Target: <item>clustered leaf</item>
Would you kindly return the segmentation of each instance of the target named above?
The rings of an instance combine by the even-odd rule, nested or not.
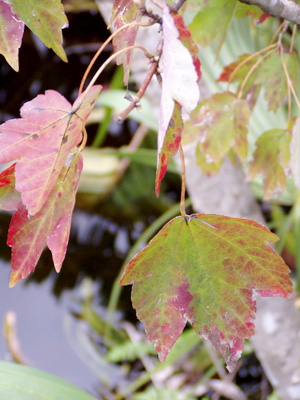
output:
[[[250,162],[249,169],[249,178],[252,179],[259,174],[263,176],[264,199],[270,199],[274,194],[279,194],[286,188],[286,175],[288,171],[288,167],[290,155],[289,147],[290,148],[291,135],[288,130],[282,129],[272,129],[263,133],[257,140],[255,144],[257,146],[253,156],[253,160]]]
[[[223,68],[223,70],[217,81],[228,82],[238,82],[237,92],[238,94],[240,90],[248,73],[251,69],[257,62],[259,59],[258,55],[253,57],[249,54],[244,54],[239,56],[238,60],[231,63]],[[257,100],[261,88],[261,84],[256,83],[256,79],[258,72],[257,68],[252,71],[252,72],[245,83],[241,97],[246,100],[249,106],[250,110],[253,110]]]
[[[273,250],[269,244],[277,241],[278,237],[263,226],[251,220],[216,215],[194,214],[186,218],[178,217],[168,222],[143,250],[138,253],[126,267],[120,285],[132,285],[132,303],[137,312],[137,316],[144,324],[149,340],[153,342],[159,358],[163,361],[189,321],[197,334],[209,340],[227,364],[228,369],[232,371],[242,351],[244,339],[251,337],[254,333],[254,322],[256,306],[253,294],[257,293],[263,296],[277,296],[288,297],[292,291],[292,285],[288,275],[289,270],[282,259]]]
[[[101,89],[99,85],[81,94],[72,105],[56,91],[50,90],[23,105],[21,109],[21,118],[10,120],[0,126],[0,163],[16,161],[13,165],[0,174],[0,205],[2,209],[10,211],[17,210],[12,217],[7,242],[12,248],[12,272],[10,284],[12,286],[33,271],[46,243],[51,251],[56,271],[60,270],[65,255],[70,229],[71,217],[75,201],[75,196],[82,167],[82,159],[80,154],[76,155],[77,151],[76,147],[82,140],[82,133],[86,120],[94,106]]]
[[[206,161],[203,173],[210,174],[217,171],[224,158],[230,149],[233,149],[243,162],[246,160],[248,148],[247,135],[247,126],[249,121],[250,113],[248,106],[245,100],[239,98],[231,92],[215,93],[211,98],[207,99],[200,103],[196,109],[190,114],[190,120],[185,123],[184,130],[184,139],[185,143],[198,140],[198,150],[199,164],[202,165]],[[211,169],[208,167],[211,163]]]
[[[287,81],[280,55],[274,52],[261,63],[255,82],[257,84],[264,84],[265,92],[265,98],[268,104],[268,110],[276,112],[277,110],[282,104],[287,95],[288,89]],[[298,57],[295,52],[293,53],[284,53],[283,58],[291,81],[294,88],[297,87],[298,75]]]
[[[42,1],[36,0],[27,1],[19,0],[0,0],[0,53],[3,54],[9,64],[17,71],[19,70],[18,53],[22,41],[24,29],[24,25],[28,26],[44,43],[47,47],[52,49],[63,61],[68,61],[62,45],[63,40],[61,30],[69,25],[63,10],[63,6],[60,0],[46,0]]]

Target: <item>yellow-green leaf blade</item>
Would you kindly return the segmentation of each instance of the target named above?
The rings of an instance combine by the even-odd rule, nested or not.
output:
[[[48,48],[52,48],[55,53],[64,61],[68,61],[64,50],[62,46],[63,39],[61,30],[68,26],[68,21],[64,12],[63,6],[60,0],[42,0],[44,1],[36,0],[9,0],[6,2],[11,5],[13,10],[18,16],[32,31],[35,34],[41,39]]]

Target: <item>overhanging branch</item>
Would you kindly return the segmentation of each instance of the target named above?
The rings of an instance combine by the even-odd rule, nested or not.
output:
[[[293,23],[300,24],[300,5],[294,0],[238,0],[241,2],[250,5],[254,5],[258,7],[268,14],[274,17],[280,17]]]

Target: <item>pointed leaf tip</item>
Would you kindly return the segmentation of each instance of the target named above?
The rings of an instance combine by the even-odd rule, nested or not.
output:
[[[17,282],[26,277],[34,270],[42,252],[46,244],[47,244],[52,253],[53,261],[57,272],[59,271],[65,256],[70,230],[71,218],[75,202],[75,197],[82,168],[82,155],[80,154],[74,158],[71,166],[66,166],[62,169],[59,180],[54,187],[45,204],[38,213],[30,217],[24,205],[21,205],[12,218],[9,229],[7,244],[12,247],[12,271],[10,281],[10,287],[14,286]]]

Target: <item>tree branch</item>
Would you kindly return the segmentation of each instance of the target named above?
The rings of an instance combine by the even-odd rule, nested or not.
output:
[[[267,0],[238,0],[241,2],[250,5],[254,5],[258,7],[270,15],[274,17],[279,17],[294,23],[300,24],[300,5],[294,0],[271,0],[273,1]]]

